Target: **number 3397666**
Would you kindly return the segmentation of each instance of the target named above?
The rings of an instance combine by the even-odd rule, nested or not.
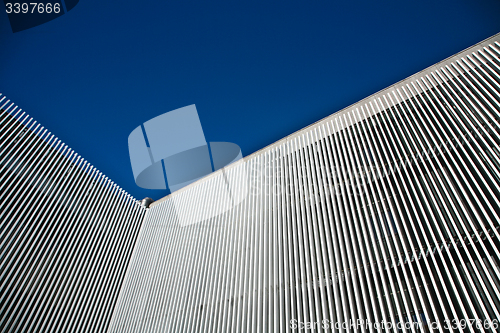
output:
[[[8,14],[15,13],[15,14],[22,13],[37,13],[41,14],[46,13],[48,14],[53,13],[59,13],[61,10],[60,3],[53,3],[55,4],[47,3],[6,3],[6,11]]]

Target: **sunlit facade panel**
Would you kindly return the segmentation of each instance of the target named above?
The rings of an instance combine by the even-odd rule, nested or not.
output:
[[[289,332],[307,325],[315,327],[315,331],[329,331],[334,324],[365,322],[365,326],[351,327],[347,330],[372,331],[368,323],[420,323],[419,327],[402,325],[401,331],[446,331],[446,321],[465,319],[463,331],[479,331],[477,321],[493,323],[500,318],[500,224],[500,35],[485,41],[296,133],[151,205],[147,213],[109,328],[111,332]]]

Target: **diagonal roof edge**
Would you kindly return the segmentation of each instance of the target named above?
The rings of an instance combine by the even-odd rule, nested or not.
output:
[[[182,192],[224,172],[228,169],[235,167],[240,164],[252,159],[261,154],[280,145],[282,143],[314,128],[325,122],[332,120],[342,115],[355,108],[369,103],[384,95],[405,85],[442,67],[458,60],[464,56],[484,47],[496,42],[500,43],[500,32],[461,51],[437,63],[426,68],[379,91],[367,97],[313,123],[305,127],[290,134],[283,138],[256,151],[249,155],[244,157],[240,160],[216,171],[196,181],[179,190],[172,193],[150,204],[150,208]]]

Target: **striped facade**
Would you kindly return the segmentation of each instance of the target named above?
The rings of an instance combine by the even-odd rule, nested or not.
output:
[[[39,124],[5,98],[0,95],[0,332],[106,332],[146,210],[134,199]]]
[[[446,331],[446,320],[470,319],[458,332],[497,330],[483,328],[476,320],[493,323],[500,318],[500,216],[500,38],[499,34],[245,158],[152,204],[147,212],[109,328],[109,332],[291,332],[302,323],[316,324],[314,331],[331,331],[316,323],[350,323],[359,319],[375,323],[421,323],[419,327],[402,324],[401,331]],[[373,331],[373,326],[364,325],[338,329],[342,331]]]
[[[5,98],[0,99],[0,332],[292,332],[308,324],[312,331],[375,331],[375,325],[344,326],[358,320],[373,323],[421,323],[387,331],[446,331],[446,321],[465,319],[454,331],[499,331],[486,326],[500,319],[500,33],[448,59],[324,119],[206,177],[150,205],[147,209]],[[331,330],[332,323],[345,324]]]

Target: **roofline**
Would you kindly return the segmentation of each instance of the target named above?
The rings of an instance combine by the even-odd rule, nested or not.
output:
[[[295,137],[313,128],[318,126],[322,123],[330,121],[346,113],[351,110],[369,103],[388,93],[401,87],[416,79],[426,75],[442,67],[458,60],[471,51],[484,47],[495,42],[500,42],[500,32],[492,36],[461,51],[402,80],[367,97],[313,123],[305,127],[290,134],[283,138],[256,151],[251,154],[200,179],[152,203],[148,207],[152,207],[186,190],[222,173],[229,169],[254,158],[259,155],[278,146],[282,143],[286,142]]]

